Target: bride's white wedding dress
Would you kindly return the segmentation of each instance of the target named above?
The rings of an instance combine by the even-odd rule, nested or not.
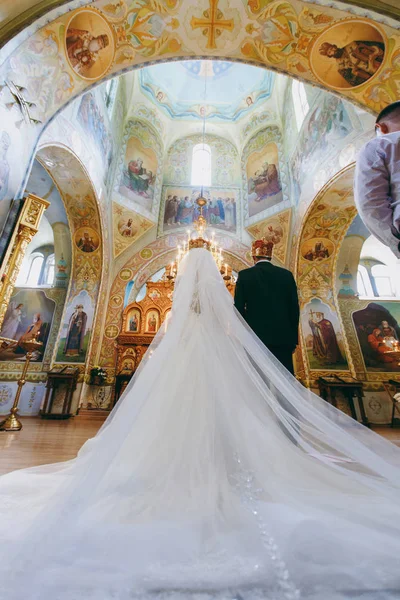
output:
[[[296,600],[392,599],[400,597],[400,450],[330,406],[302,386],[277,361],[248,328],[235,309],[209,251],[192,249],[182,263],[174,297],[172,317],[159,334],[123,397],[97,436],[84,445],[75,461],[18,471],[0,478],[0,599],[5,600]]]

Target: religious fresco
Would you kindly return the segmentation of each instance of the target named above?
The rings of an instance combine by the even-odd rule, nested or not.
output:
[[[178,64],[174,63],[151,66],[140,71],[139,84],[144,95],[167,115],[175,120],[201,119],[205,116],[207,121],[232,122],[237,121],[246,115],[262,102],[271,97],[275,75],[270,71],[262,71],[251,66],[222,61],[211,61],[189,60]],[[203,101],[204,81],[207,76],[207,103]]]
[[[348,367],[341,334],[341,329],[337,315],[328,304],[324,303],[318,298],[314,298],[304,306],[301,312],[301,324],[306,354],[308,361],[310,370],[339,370],[348,369]]]
[[[383,302],[377,299],[377,301],[369,303],[366,307],[361,310],[353,312],[352,318],[365,365],[367,372],[400,372],[400,302],[392,301]]]
[[[277,115],[273,111],[269,110],[265,110],[252,115],[243,126],[241,130],[240,136],[242,141],[247,140],[250,134],[259,129],[266,126],[269,122],[275,123],[278,119]],[[286,114],[286,102],[285,104],[285,112]],[[287,106],[289,106],[288,102]]]
[[[335,247],[332,241],[328,239],[324,238],[313,238],[304,242],[301,248],[301,253],[303,258],[311,262],[318,261],[322,261],[329,258],[334,253]]]
[[[109,169],[112,158],[113,139],[109,129],[108,121],[99,105],[93,92],[89,92],[82,97],[77,114],[77,119],[85,131],[90,137],[93,143],[97,148],[102,159],[103,163],[104,169]]]
[[[327,309],[321,310],[312,308],[313,313],[323,313],[326,319],[332,323],[336,337],[340,340],[339,347],[344,361],[344,355],[345,334],[337,310],[335,300],[336,277],[335,270],[337,254],[349,227],[357,213],[353,198],[353,187],[354,167],[346,167],[322,190],[316,196],[303,222],[301,231],[295,239],[297,257],[295,275],[298,287],[300,305],[302,317],[301,326],[304,340],[308,339],[308,346],[303,350],[307,359],[306,372],[311,369],[320,371],[344,369],[348,369],[347,362],[340,361],[332,365],[318,357],[318,353],[312,353],[310,333],[310,302],[315,300],[326,305]],[[353,355],[349,354],[349,360],[353,369]],[[318,321],[317,314],[314,318]]]
[[[102,0],[96,0],[91,6],[68,12],[66,7],[59,7],[57,19],[49,22],[45,14],[23,43],[12,43],[3,49],[2,77],[23,88],[23,98],[34,102],[35,106],[29,108],[33,125],[42,125],[30,129],[24,124],[20,133],[15,123],[21,124],[21,115],[16,111],[11,117],[7,131],[14,143],[20,145],[22,162],[27,163],[40,132],[54,114],[104,74],[108,76],[151,61],[206,56],[220,60],[238,60],[273,68],[309,82],[332,89],[332,81],[326,82],[316,59],[325,61],[341,77],[334,57],[320,54],[319,50],[323,44],[338,43],[338,50],[345,50],[351,62],[354,58],[353,49],[346,46],[356,43],[358,67],[349,67],[356,79],[350,83],[343,79],[347,86],[337,90],[341,95],[373,111],[379,111],[388,103],[397,99],[397,89],[400,78],[400,35],[395,28],[374,21],[383,20],[365,9],[353,7],[347,11],[329,6],[313,6],[300,0],[277,3],[253,2],[201,0],[195,4],[188,1],[160,3],[149,0],[123,2],[121,6]],[[12,199],[21,187],[25,168],[14,164],[7,197]],[[7,89],[0,92],[0,102],[4,106],[9,102]],[[352,85],[358,78],[366,79],[362,85]],[[339,37],[334,27],[341,27]],[[377,39],[380,32],[383,42]]]
[[[56,358],[56,362],[85,363],[93,325],[94,313],[94,308],[93,301],[87,291],[83,290],[73,298],[64,314],[64,319],[61,330],[59,343]]]
[[[378,26],[372,24],[366,20],[354,19],[331,26],[325,30],[315,41],[311,53],[311,69],[320,81],[328,86],[338,90],[357,87],[363,85],[376,75],[383,64],[385,53],[385,42],[383,34]]]
[[[90,80],[96,80],[103,76],[108,70],[113,62],[114,54],[114,38],[112,30],[106,19],[97,11],[90,9],[85,9],[76,12],[72,17],[65,29],[65,47],[67,59],[69,64],[76,74],[85,79]]]
[[[131,200],[148,211],[152,211],[161,176],[162,152],[162,145],[157,135],[153,129],[145,123],[133,120],[129,123],[125,134],[124,143],[124,154],[121,167],[121,175],[118,187],[116,188],[121,195]]]
[[[279,171],[278,147],[273,142],[266,145],[262,150],[251,153],[248,158],[246,168],[248,187],[248,202],[249,218],[282,201],[283,197]]]
[[[114,253],[114,257],[119,256],[125,249],[129,247],[138,240],[150,229],[155,226],[155,224],[137,213],[114,202],[113,205],[113,231]]]
[[[290,235],[291,213],[291,208],[246,228],[250,235],[255,239],[265,238],[274,244],[273,251],[273,258],[279,260],[282,264],[286,264],[287,253]]]
[[[94,252],[99,248],[100,242],[100,238],[98,233],[92,228],[88,226],[79,228],[75,233],[74,238],[75,244],[78,249],[85,253],[89,253]]]
[[[164,232],[181,228],[186,228],[190,227],[200,214],[198,206],[195,202],[201,192],[201,186],[176,187],[172,186],[164,186],[163,191],[163,199],[164,203],[163,216],[163,230]],[[207,204],[203,210],[203,215],[209,225],[215,228],[231,232],[236,232],[237,228],[237,201],[239,190],[232,189],[228,190],[210,187],[203,189],[203,195],[207,200]]]
[[[15,291],[11,298],[0,333],[2,336],[16,340],[16,343],[5,350],[0,350],[0,361],[25,361],[26,351],[18,344],[22,341],[34,338],[44,343],[40,350],[33,353],[32,362],[42,362],[46,348],[53,320],[56,304],[53,300],[47,297],[44,291],[36,289],[21,289]]]
[[[324,94],[321,100],[307,116],[298,135],[295,152],[291,159],[291,169],[294,181],[300,189],[303,182],[315,172],[318,166],[328,154],[333,154],[343,143],[343,139],[352,133],[354,127],[350,118],[344,102],[335,96]],[[324,184],[329,178],[327,173],[321,183]],[[337,167],[335,163],[334,168],[336,173]]]
[[[278,126],[270,126],[260,131],[253,136],[246,145],[243,151],[241,160],[242,164],[242,174],[243,186],[246,190],[248,200],[246,210],[248,217],[251,218],[278,204],[284,200],[283,186],[284,188],[283,174],[280,168],[280,149],[277,145],[281,143],[282,136]]]
[[[45,164],[52,162],[52,176],[62,196],[68,218],[73,243],[72,250],[71,283],[65,303],[64,315],[55,354],[57,362],[74,362],[84,364],[86,359],[86,368],[90,367],[90,363],[93,359],[92,352],[98,351],[96,346],[88,355],[88,349],[92,349],[92,338],[100,334],[99,325],[102,310],[106,310],[106,291],[103,279],[107,277],[110,262],[106,255],[108,237],[107,230],[102,234],[101,221],[102,217],[91,182],[77,158],[65,149],[53,146],[40,150],[41,158]],[[67,342],[68,332],[71,324],[74,341],[72,349]],[[96,322],[93,322],[94,310],[99,307]],[[69,321],[75,312],[74,323]],[[81,331],[79,337],[76,330],[80,327]],[[84,307],[78,309],[78,304]],[[82,314],[86,313],[86,320]]]

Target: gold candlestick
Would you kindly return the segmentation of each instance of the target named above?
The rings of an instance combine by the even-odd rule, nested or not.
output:
[[[18,387],[14,402],[9,415],[0,423],[0,431],[20,431],[22,428],[22,424],[17,415],[20,396],[21,396],[22,388],[26,382],[26,374],[34,351],[43,346],[43,343],[34,338],[32,340],[20,341],[19,345],[25,350],[27,351],[24,367],[20,378],[18,381]]]

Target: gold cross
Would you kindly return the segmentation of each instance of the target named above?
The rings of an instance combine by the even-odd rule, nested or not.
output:
[[[218,4],[219,0],[210,0],[210,8],[204,11],[203,14],[204,18],[197,18],[193,16],[190,22],[192,29],[203,28],[203,35],[208,35],[208,38],[206,46],[207,49],[216,49],[216,38],[221,35],[223,29],[224,30],[232,31],[234,27],[234,19],[224,19],[223,14],[219,8],[218,10]]]

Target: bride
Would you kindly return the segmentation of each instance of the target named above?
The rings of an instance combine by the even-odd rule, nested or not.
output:
[[[85,444],[74,461],[13,472],[0,478],[0,599],[7,600],[341,600],[349,598],[391,600],[400,597],[399,555],[400,551],[400,450],[315,396],[286,371],[254,335],[236,311],[210,252],[205,249],[192,249],[182,262],[176,284],[171,320],[160,331],[121,400],[95,438]]]

